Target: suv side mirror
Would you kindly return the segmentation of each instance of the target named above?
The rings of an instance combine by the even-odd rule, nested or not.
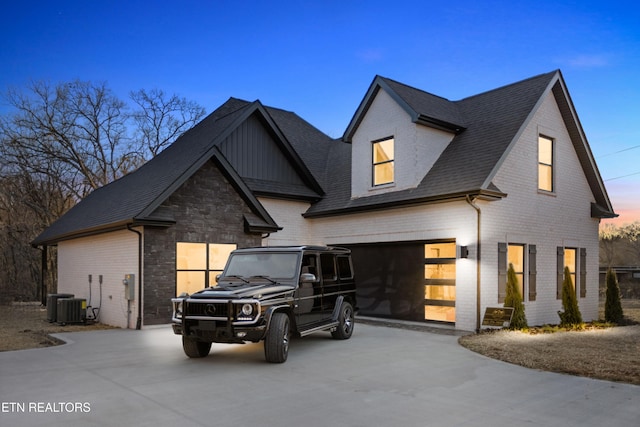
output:
[[[316,282],[317,280],[316,276],[314,274],[308,273],[302,273],[300,276],[300,281],[301,283],[305,283]]]

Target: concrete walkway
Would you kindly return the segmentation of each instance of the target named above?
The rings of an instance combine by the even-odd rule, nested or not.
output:
[[[250,426],[373,426],[405,427],[410,426],[564,426],[595,427],[638,426],[640,418],[640,387],[536,371],[488,359],[460,347],[455,336],[361,324],[357,324],[354,336],[349,341],[333,341],[327,332],[292,341],[288,361],[280,366],[264,362],[262,344],[234,345],[215,345],[207,359],[190,360],[183,355],[180,339],[167,327],[140,331],[114,330],[60,334],[69,344],[57,347],[0,353],[0,425],[5,426]]]

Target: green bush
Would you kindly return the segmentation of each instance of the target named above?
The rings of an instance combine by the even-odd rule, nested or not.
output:
[[[506,297],[505,295],[504,307],[511,307],[514,309],[512,319],[510,325],[510,329],[520,329],[527,328],[528,326],[525,314],[525,308],[520,293],[518,280],[513,266],[510,262],[507,274]]]
[[[606,289],[605,312],[605,321],[617,324],[623,320],[623,313],[620,296],[620,290],[616,273],[610,267],[606,274]]]
[[[576,293],[571,277],[571,273],[568,267],[565,267],[564,272],[564,278],[562,286],[562,303],[564,312],[558,312],[560,319],[560,325],[563,326],[582,325],[582,319],[577,300]]]

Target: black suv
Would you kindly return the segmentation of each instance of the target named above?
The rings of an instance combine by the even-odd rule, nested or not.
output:
[[[185,295],[172,299],[173,310],[172,323],[174,333],[182,336],[185,355],[195,358],[208,356],[212,343],[239,343],[264,341],[265,358],[268,362],[283,363],[287,360],[290,335],[304,336],[317,331],[330,331],[334,339],[349,339],[353,333],[356,302],[355,284],[350,251],[344,248],[311,246],[263,247],[239,249],[232,252],[222,273],[217,279],[217,286],[205,289],[191,295]]]

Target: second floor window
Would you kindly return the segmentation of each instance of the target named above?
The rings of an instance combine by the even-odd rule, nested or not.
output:
[[[372,143],[373,155],[373,186],[376,186],[393,183],[394,181],[394,138],[388,138],[383,140],[375,141]]]
[[[539,136],[538,141],[538,189],[543,191],[554,192],[554,187],[553,183],[554,179],[554,171],[553,140],[543,136]]]

